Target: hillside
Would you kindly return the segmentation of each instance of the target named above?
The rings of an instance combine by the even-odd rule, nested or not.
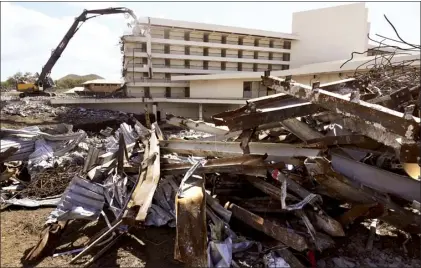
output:
[[[59,79],[58,80],[58,81],[69,80],[82,80],[87,81],[97,79],[102,79],[104,78],[100,76],[95,74],[81,75],[71,74],[69,74]]]
[[[84,82],[91,80],[99,79],[103,79],[104,78],[100,76],[95,74],[81,75],[69,74],[57,80],[56,81],[56,85],[57,89],[67,89],[72,88],[77,86],[81,86]]]

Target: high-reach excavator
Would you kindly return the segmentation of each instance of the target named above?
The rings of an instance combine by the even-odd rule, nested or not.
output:
[[[43,67],[41,72],[35,82],[18,81],[16,87],[17,90],[21,92],[19,96],[21,97],[39,95],[47,96],[51,96],[52,94],[45,91],[55,87],[54,81],[50,76],[52,69],[68,44],[71,39],[85,21],[98,16],[112,14],[117,14],[121,13],[131,15],[137,22],[137,18],[133,11],[127,8],[121,7],[117,7],[115,8],[111,8],[91,10],[85,10],[78,16],[59,44],[53,52],[47,62]]]

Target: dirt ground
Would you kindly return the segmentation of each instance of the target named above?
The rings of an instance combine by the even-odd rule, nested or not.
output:
[[[406,238],[391,226],[383,225],[379,229],[371,251],[366,251],[365,246],[369,233],[368,229],[362,224],[356,224],[346,233],[350,235],[340,239],[335,239],[336,248],[325,251],[321,254],[317,254],[318,268],[341,267],[421,267],[420,254],[420,236],[413,236],[406,244],[407,253],[405,253],[402,245]],[[138,229],[131,231],[138,239],[144,242],[144,246],[129,236],[122,236],[114,246],[91,267],[165,267],[176,268],[184,266],[173,259],[175,229],[167,227],[155,228],[149,227],[145,229]],[[52,208],[31,209],[22,209],[18,210],[12,209],[1,212],[1,267],[21,267],[26,266],[23,260],[24,255],[37,243],[45,221]],[[77,221],[68,225],[55,252],[63,252],[79,247],[104,226],[97,226],[96,222],[89,224],[83,221]],[[78,267],[93,255],[88,254],[74,265],[68,264],[74,255],[65,255],[57,257],[48,257],[42,260],[36,267]]]
[[[145,243],[145,247],[134,239],[128,236],[122,236],[115,245],[95,263],[92,267],[168,267],[175,268],[183,266],[173,260],[173,253],[175,234],[175,230],[170,228],[152,228],[148,227],[147,229],[137,229],[132,232],[136,237]],[[48,214],[52,211],[52,208],[43,208],[32,210],[10,210],[1,212],[1,267],[19,267],[26,266],[23,260],[23,258],[37,242]],[[63,235],[56,252],[64,252],[70,249],[76,248],[85,242],[102,228],[102,226],[96,226],[95,223],[86,225],[86,222],[80,221],[68,225]],[[75,265],[68,264],[74,255],[66,255],[55,257],[47,257],[35,266],[40,267],[77,267],[93,255],[89,255],[83,258]]]

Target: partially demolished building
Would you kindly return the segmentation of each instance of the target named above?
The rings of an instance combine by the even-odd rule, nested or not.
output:
[[[190,77],[222,74],[226,76],[240,74],[261,73],[266,70],[288,70],[297,68],[306,64],[346,59],[354,51],[365,51],[368,47],[367,35],[369,27],[367,20],[367,9],[363,3],[295,13],[293,13],[292,34],[234,27],[154,18],[145,18],[139,26],[144,34],[140,37],[141,30],[136,29],[132,35],[122,37],[122,50],[124,54],[123,67],[123,74],[127,87],[127,94],[132,97],[151,99],[152,112],[161,114],[174,113],[192,118],[209,118],[212,114],[245,104],[241,100],[249,98],[270,95],[276,92],[262,85],[257,79],[247,81],[235,80],[220,80],[215,83],[208,83],[205,78],[201,81],[192,81],[177,79],[177,77]],[[329,23],[336,20],[341,21],[340,25]],[[317,26],[310,21],[317,20]]]
[[[30,265],[51,256],[67,256],[67,264],[88,266],[103,261],[107,252],[116,251],[117,241],[130,237],[142,246],[155,243],[135,236],[143,227],[156,226],[174,228],[175,237],[158,244],[169,243],[174,247],[170,257],[189,267],[420,267],[421,143],[420,45],[404,42],[406,55],[401,55],[399,46],[393,52],[338,60],[354,49],[367,49],[367,41],[362,34],[367,32],[365,5],[358,4],[298,14],[296,20],[305,17],[314,19],[333,10],[344,20],[361,12],[361,23],[350,27],[355,32],[343,30],[357,42],[325,56],[314,53],[320,41],[335,46],[337,41],[315,40],[311,55],[294,54],[295,49],[303,47],[311,36],[302,32],[291,40],[290,69],[261,71],[259,54],[274,48],[275,41],[267,43],[254,41],[254,46],[243,45],[246,38],[258,38],[251,32],[238,44],[218,43],[222,57],[189,54],[199,48],[208,54],[213,43],[209,37],[220,33],[203,33],[203,41],[191,40],[201,28],[176,22],[177,27],[163,30],[164,39],[152,30],[160,28],[151,21],[139,36],[128,36],[123,48],[131,47],[124,56],[125,66],[132,60],[141,60],[147,67],[134,65],[125,70],[126,90],[133,98],[78,98],[76,103],[95,104],[120,110],[115,113],[78,108],[54,108],[23,100],[8,104],[1,109],[2,115],[25,117],[46,111],[47,115],[59,114],[73,124],[19,129],[2,128],[0,158],[2,209],[12,206],[34,207],[55,206],[46,219],[38,242],[22,259]],[[78,222],[96,222],[96,231],[79,247],[70,246],[63,251],[61,238]],[[238,46],[237,71],[227,72],[228,58],[224,46]],[[246,58],[242,58],[245,47],[254,47],[255,72],[242,71]],[[191,75],[195,72],[211,72],[209,58],[221,65],[221,74]],[[166,122],[156,122],[143,108],[152,109],[153,114],[166,113]],[[381,232],[391,230],[387,236],[400,236],[386,247]],[[183,68],[171,66],[176,57],[185,58]],[[187,55],[170,49],[182,44]],[[163,44],[164,53],[155,50],[157,44]],[[204,66],[189,68],[201,60]],[[331,61],[317,63],[317,57]],[[170,66],[159,67],[162,60]],[[342,13],[356,8],[351,15]],[[393,246],[395,255],[386,251]],[[135,52],[138,46],[147,52]],[[182,28],[183,35],[173,35]],[[80,117],[90,122],[74,120]],[[176,77],[171,74],[190,74]],[[104,261],[100,267],[110,264]]]

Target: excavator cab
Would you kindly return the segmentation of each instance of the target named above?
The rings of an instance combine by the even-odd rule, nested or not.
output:
[[[47,92],[45,91],[51,88],[55,88],[55,84],[53,80],[50,76],[47,76],[43,82],[41,81],[32,82],[24,81],[22,80],[17,82],[17,86],[16,87],[17,91],[20,91],[19,97],[22,98],[30,95],[31,96],[53,96],[56,94]]]

